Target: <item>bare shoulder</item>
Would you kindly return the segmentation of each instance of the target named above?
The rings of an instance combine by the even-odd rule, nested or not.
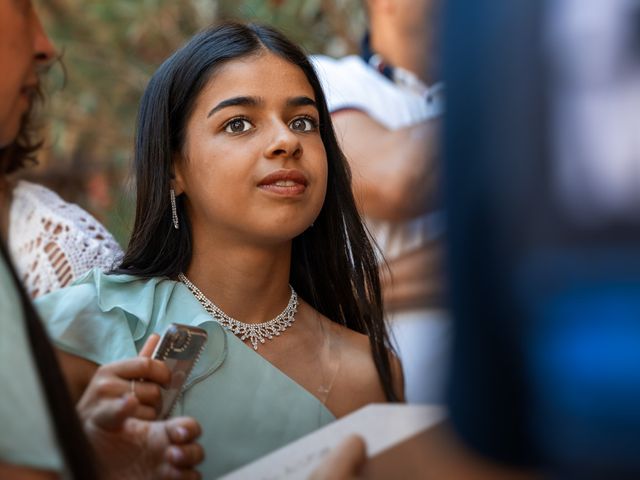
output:
[[[331,321],[325,317],[321,317],[325,326],[330,332],[340,356],[340,365],[331,392],[327,401],[327,405],[335,415],[339,417],[352,412],[370,403],[382,403],[388,401],[384,391],[382,382],[374,361],[373,353],[368,337]],[[397,396],[402,400],[404,396],[403,389],[402,370],[399,361],[393,353],[389,352],[392,376],[392,383]]]

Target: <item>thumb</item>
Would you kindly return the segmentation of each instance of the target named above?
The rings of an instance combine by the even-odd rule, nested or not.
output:
[[[364,440],[359,436],[355,435],[351,435],[344,440],[325,457],[320,466],[314,470],[308,480],[349,480],[356,479],[359,471],[366,461],[366,446]]]
[[[145,343],[141,349],[138,355],[140,357],[151,357],[160,339],[159,335],[153,332],[147,339]]]
[[[128,394],[119,398],[104,399],[100,403],[93,411],[93,413],[89,420],[100,429],[108,431],[117,431],[121,429],[125,421],[134,414],[139,402],[134,395]]]

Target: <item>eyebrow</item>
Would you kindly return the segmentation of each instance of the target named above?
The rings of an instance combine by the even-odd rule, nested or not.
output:
[[[298,96],[287,100],[287,106],[291,107],[306,106],[312,106],[316,108],[317,108],[316,102],[312,99],[306,96]]]
[[[235,97],[224,100],[211,109],[207,115],[207,119],[208,118],[217,112],[225,108],[233,106],[256,106],[262,101],[256,97],[238,96],[240,97]]]
[[[208,118],[222,109],[234,106],[245,106],[254,107],[264,102],[258,97],[240,96],[238,97],[234,97],[224,100],[219,103],[208,112],[207,117]],[[288,107],[311,106],[317,108],[316,102],[312,99],[306,96],[299,96],[288,99],[286,103]]]

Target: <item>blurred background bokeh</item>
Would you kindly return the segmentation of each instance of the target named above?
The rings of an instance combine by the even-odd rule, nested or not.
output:
[[[150,76],[166,57],[200,29],[219,20],[230,19],[268,23],[281,29],[309,52],[340,56],[357,51],[365,23],[362,0],[37,0],[37,4],[45,27],[63,56],[63,62],[52,69],[47,81],[46,118],[50,119],[45,134],[45,145],[40,154],[38,165],[27,170],[24,176],[49,186],[66,199],[82,206],[104,223],[122,245],[126,246],[134,208],[134,193],[130,187],[130,166],[138,101]]]

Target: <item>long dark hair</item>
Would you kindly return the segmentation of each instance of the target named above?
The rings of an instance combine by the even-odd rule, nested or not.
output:
[[[380,284],[376,257],[368,235],[357,211],[351,188],[351,177],[347,162],[338,145],[323,92],[315,72],[304,52],[279,32],[266,26],[228,22],[202,31],[164,62],[152,78],[143,96],[139,110],[134,163],[137,191],[137,201],[135,223],[129,245],[119,271],[146,277],[163,276],[174,278],[190,264],[192,253],[190,223],[179,196],[177,200],[180,230],[172,228],[169,196],[173,154],[182,150],[186,134],[186,125],[198,95],[213,74],[226,62],[268,51],[299,67],[304,73],[314,91],[320,122],[319,129],[327,155],[328,167],[328,182],[325,202],[313,227],[293,239],[290,282],[303,298],[318,311],[333,321],[369,336],[374,361],[388,400],[398,400],[393,385],[389,354],[392,350],[384,322]]]
[[[37,374],[44,392],[49,415],[53,425],[56,439],[61,449],[66,466],[71,473],[74,479],[82,479],[99,478],[94,453],[83,431],[64,378],[58,363],[52,346],[41,322],[28,296],[24,290],[12,266],[3,243],[0,240],[0,261],[4,262],[11,273],[15,289],[19,296],[23,312],[30,345],[30,349],[37,369]],[[7,284],[1,288],[11,288]],[[7,364],[4,368],[10,368]],[[20,378],[14,380],[20,382]]]

